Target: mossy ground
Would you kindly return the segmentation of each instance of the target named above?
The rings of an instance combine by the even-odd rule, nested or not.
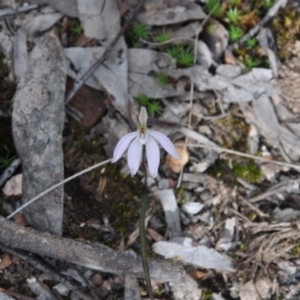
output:
[[[79,228],[80,223],[84,223],[92,219],[98,219],[103,226],[103,218],[107,217],[111,225],[116,232],[113,238],[114,242],[118,242],[122,236],[125,238],[134,230],[139,217],[140,199],[143,187],[141,180],[138,176],[134,177],[124,177],[120,174],[120,170],[115,164],[109,164],[86,174],[74,181],[66,185],[66,191],[72,198],[69,209],[65,209],[66,219],[68,222],[66,232],[74,237],[79,237],[94,241],[103,241],[104,232],[91,228]],[[68,175],[72,174],[107,159],[97,139],[88,141],[84,138],[86,133],[76,122],[70,121],[65,130],[66,142],[64,146],[65,154],[65,164]],[[111,239],[109,245],[114,246]]]
[[[225,180],[225,182],[233,186],[236,184],[236,178],[238,177],[250,183],[258,183],[263,179],[261,170],[259,165],[252,160],[228,154],[223,154],[212,167],[209,171],[210,175]],[[248,124],[244,120],[239,117],[236,117],[234,113],[229,111],[228,117],[217,120],[211,127],[214,132],[214,139],[221,147],[247,153],[248,151],[248,144],[247,139],[250,128]]]
[[[225,1],[209,0],[210,3],[219,2],[219,14],[214,17],[224,24],[229,32],[229,37],[231,41],[232,39],[230,36],[230,27],[241,29],[243,36],[259,23],[273,5],[275,1],[271,0],[255,0],[247,2],[245,1]],[[291,55],[289,48],[296,40],[300,38],[300,13],[291,5],[293,4],[289,2],[285,8],[280,10],[276,16],[272,18],[268,25],[272,30],[278,50],[279,57],[283,60],[288,59]],[[235,56],[241,61],[250,69],[257,66],[262,67],[268,67],[269,65],[266,53],[258,44],[252,46],[246,42],[235,51]],[[232,22],[228,17],[228,12],[233,9],[238,11],[238,21]]]

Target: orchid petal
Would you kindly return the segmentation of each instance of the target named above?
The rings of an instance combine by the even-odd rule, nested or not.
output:
[[[148,130],[148,135],[153,137],[153,138],[157,140],[164,149],[167,152],[172,156],[177,159],[180,159],[180,157],[177,152],[175,147],[169,138],[165,135],[161,133],[156,131]]]
[[[148,167],[150,173],[153,178],[154,178],[157,176],[159,164],[160,162],[160,154],[159,147],[155,139],[150,136],[148,136],[146,144],[146,152]]]
[[[127,149],[129,145],[132,141],[134,138],[138,136],[138,132],[137,131],[135,132],[129,133],[122,137],[119,142],[118,142],[114,151],[112,161],[113,163],[120,159],[120,158],[124,153]]]
[[[139,117],[139,121],[142,126],[146,126],[147,125],[147,121],[148,117],[147,111],[145,107],[141,107]]]
[[[138,138],[137,136],[137,138],[133,140],[129,147],[128,151],[127,156],[128,165],[131,171],[131,175],[134,176],[137,172],[140,166],[142,156],[142,152],[143,146],[140,142]]]

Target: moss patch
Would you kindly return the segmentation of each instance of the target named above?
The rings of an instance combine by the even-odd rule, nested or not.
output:
[[[253,160],[249,159],[242,159],[244,160],[240,162],[234,161],[232,164],[232,169],[238,178],[239,177],[247,182],[252,183],[257,183],[261,181],[262,179],[262,174],[261,169]]]
[[[139,177],[122,176],[118,167],[113,164],[108,164],[83,175],[76,180],[66,185],[67,192],[72,198],[70,205],[68,221],[66,225],[70,228],[65,230],[66,234],[76,237],[87,239],[91,241],[103,241],[104,232],[91,228],[79,229],[79,223],[84,223],[92,219],[98,219],[103,226],[103,218],[107,218],[112,227],[116,232],[114,239],[115,242],[111,242],[110,247],[119,240],[121,236],[126,236],[134,230],[139,217],[139,200],[142,192],[143,186]],[[85,137],[85,131],[77,122],[70,121],[65,130],[66,142],[64,146],[65,154],[65,164],[70,175],[107,159],[97,138],[87,141]],[[73,226],[74,223],[78,225]]]
[[[214,140],[218,142],[221,147],[227,148],[239,151],[246,152],[247,150],[247,138],[250,127],[244,120],[233,115],[229,113],[228,117],[220,119],[212,125],[214,132]]]

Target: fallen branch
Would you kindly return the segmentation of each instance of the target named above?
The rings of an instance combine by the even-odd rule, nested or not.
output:
[[[124,276],[128,275],[132,277],[144,278],[144,272],[142,266],[141,257],[129,253],[115,251],[104,245],[99,243],[93,244],[83,241],[73,240],[52,235],[48,233],[43,233],[30,228],[25,228],[20,226],[15,223],[0,216],[0,242],[9,247],[20,249],[44,256],[72,263],[91,269],[103,272],[116,274]],[[166,261],[150,259],[149,262],[150,275],[153,279],[166,282],[178,282],[182,280],[184,272],[179,264],[172,264]]]

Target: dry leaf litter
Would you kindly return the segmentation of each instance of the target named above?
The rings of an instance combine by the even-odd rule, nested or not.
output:
[[[188,68],[178,68],[175,59],[160,50],[164,47],[153,41],[145,41],[142,48],[128,48],[123,35],[117,42],[106,61],[88,79],[84,88],[88,89],[79,98],[96,89],[99,97],[103,97],[99,111],[93,117],[93,122],[84,121],[87,132],[72,126],[64,137],[66,173],[78,171],[104,158],[96,152],[103,149],[109,158],[118,139],[130,131],[136,120],[138,109],[134,100],[142,91],[151,99],[158,99],[165,109],[160,117],[152,120],[152,128],[161,130],[175,141],[182,160],[176,161],[166,156],[158,180],[148,179],[150,206],[146,221],[153,252],[175,264],[181,264],[184,270],[179,279],[165,283],[152,279],[157,298],[170,299],[274,299],[297,299],[299,292],[299,228],[298,219],[300,214],[299,197],[298,163],[300,156],[299,127],[300,45],[299,41],[290,49],[292,57],[279,68],[279,78],[274,78],[273,69],[257,68],[247,71],[236,60],[232,53],[225,56],[232,64],[220,64],[228,43],[229,33],[218,20],[211,20],[204,31],[204,38],[197,41],[197,64]],[[101,1],[102,7],[97,2],[87,6],[85,1],[41,1],[50,5],[31,10],[19,19],[11,18],[5,21],[17,28],[16,32],[0,31],[1,49],[11,67],[14,47],[14,71],[9,75],[22,85],[22,78],[32,79],[28,65],[33,66],[34,55],[29,52],[38,43],[38,36],[57,25],[64,27],[71,21],[65,16],[78,17],[84,32],[79,43],[69,43],[66,30],[61,36],[61,43],[65,46],[64,53],[68,60],[67,75],[74,80],[79,80],[120,30],[120,14],[116,1]],[[140,199],[127,190],[119,191],[121,185],[128,185],[130,190],[138,189],[137,180],[132,182],[126,179],[129,172],[125,165],[122,171],[123,176],[109,174],[109,167],[91,173],[66,186],[65,200],[64,235],[112,245],[123,252],[126,246],[132,245],[132,251],[139,252],[137,222]],[[4,299],[15,299],[22,289],[37,299],[111,299],[116,295],[129,299],[140,299],[145,293],[143,281],[130,274],[116,275],[106,270],[102,272],[48,258],[43,263],[35,256],[30,259],[23,253],[16,253],[2,245],[0,295]],[[173,46],[180,42],[193,49],[196,34],[202,31],[201,23],[207,16],[200,5],[192,1],[152,1],[148,0],[136,18],[148,26],[171,26],[171,40],[166,44]],[[17,160],[4,175],[7,181],[3,191],[7,198],[2,207],[8,214],[17,207],[21,189],[20,176],[8,180],[21,163]],[[72,123],[71,115],[79,121],[87,119],[87,111],[73,99],[67,107],[68,123]],[[260,153],[265,160],[261,162],[234,156],[222,148],[233,148],[244,153],[255,154]],[[170,83],[160,87],[154,75],[162,72],[172,79]],[[122,212],[134,210],[123,229],[118,224],[126,221]],[[131,6],[137,1],[121,1],[125,11],[131,11]],[[28,226],[22,213],[14,221],[22,226]],[[274,159],[292,163],[287,166],[271,164]],[[117,203],[119,210],[112,203],[122,192],[122,202]],[[190,106],[191,82],[194,86],[193,102]],[[117,182],[111,182],[111,176],[117,176]],[[215,68],[215,72],[208,71],[211,66]],[[84,48],[77,45],[86,42]],[[48,52],[40,50],[44,56]]]

